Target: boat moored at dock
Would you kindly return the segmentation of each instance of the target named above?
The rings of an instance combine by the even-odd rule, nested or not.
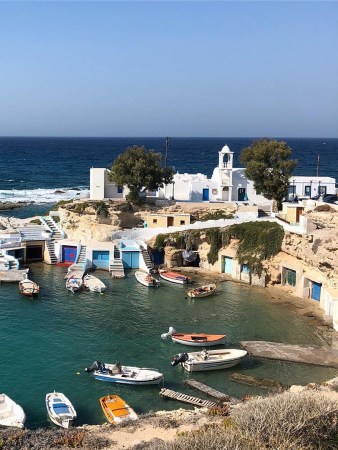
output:
[[[138,282],[145,286],[150,287],[158,287],[160,284],[160,282],[155,278],[149,274],[145,272],[141,271],[136,271],[135,274],[135,276]]]
[[[28,279],[27,274],[25,279],[19,282],[19,289],[21,294],[28,297],[32,297],[40,292],[40,288],[38,284]]]
[[[24,424],[26,419],[26,416],[22,407],[16,403],[9,397],[5,394],[3,392],[0,396],[0,426],[6,426],[11,427],[24,428]]]
[[[191,283],[191,278],[180,273],[171,271],[168,271],[164,269],[159,269],[159,276],[163,279],[170,282],[178,284],[183,285]]]
[[[199,333],[180,333],[176,331],[173,327],[170,327],[168,333],[163,333],[161,336],[162,339],[166,339],[170,336],[173,342],[189,346],[200,347],[208,347],[217,345],[221,345],[225,344],[226,335],[222,335]]]
[[[216,370],[230,368],[235,366],[241,362],[247,355],[246,350],[234,349],[225,349],[223,350],[203,350],[200,352],[186,353],[182,353],[175,355],[171,364],[173,366],[180,364],[184,367],[184,369],[190,372]]]
[[[91,292],[96,292],[101,293],[105,291],[106,290],[106,286],[105,285],[101,280],[94,276],[89,274],[88,274],[84,276],[83,281],[83,286]]]
[[[72,404],[68,398],[62,393],[56,392],[51,393],[48,393],[45,400],[46,404],[47,411],[50,418],[53,423],[63,428],[69,428],[74,422],[77,416],[76,412]]]
[[[119,425],[130,421],[134,421],[138,419],[138,417],[134,410],[120,397],[116,395],[108,395],[100,398],[100,403],[105,416],[109,422],[115,425]]]
[[[70,272],[66,280],[66,288],[73,293],[81,289],[83,285],[83,281],[82,274],[74,272]]]
[[[212,283],[205,285],[191,289],[187,291],[187,295],[192,298],[200,298],[207,297],[211,295],[215,292],[216,288],[216,284]]]

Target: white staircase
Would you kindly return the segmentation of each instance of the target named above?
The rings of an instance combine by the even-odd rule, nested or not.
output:
[[[114,256],[113,260],[110,260],[109,271],[111,274],[112,278],[121,278],[125,277],[124,269],[120,250],[115,246],[114,249]]]
[[[55,253],[55,241],[53,240],[47,240],[46,243],[46,245],[50,260],[50,264],[55,264],[59,261],[58,260]]]
[[[52,233],[52,238],[57,240],[60,239],[64,239],[65,235],[65,234],[61,229],[56,223],[51,216],[44,216],[39,218],[43,224],[46,224],[49,229]]]
[[[0,251],[0,269],[1,271],[14,270],[18,270],[20,264],[18,259],[17,259],[13,256],[7,254],[1,250]]]
[[[83,263],[87,262],[86,261],[86,252],[87,250],[85,245],[81,246],[80,252],[77,259],[76,260],[76,264]]]
[[[21,241],[46,240],[46,230],[44,226],[40,225],[32,225],[24,227],[20,227],[16,230],[20,233],[21,237]]]
[[[142,256],[145,264],[149,272],[154,269],[154,264],[148,251],[148,250],[141,246],[140,247]]]

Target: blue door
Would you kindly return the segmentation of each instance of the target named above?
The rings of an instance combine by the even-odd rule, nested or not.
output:
[[[139,252],[125,251],[126,252],[122,252],[122,259],[124,267],[128,269],[135,269],[139,268]]]
[[[109,251],[93,251],[93,264],[96,268],[103,269],[109,269]]]
[[[209,201],[209,190],[210,189],[206,188],[204,190],[203,188],[202,199],[204,201]]]
[[[238,201],[244,201],[246,196],[246,189],[244,188],[238,188]]]
[[[311,298],[317,301],[320,301],[321,288],[321,284],[313,282],[312,281],[311,294]]]
[[[75,262],[77,251],[77,247],[73,246],[63,246],[62,251],[62,258],[63,262],[67,262],[70,263]]]
[[[225,257],[224,260],[224,273],[231,274],[232,272],[232,258],[228,257]]]

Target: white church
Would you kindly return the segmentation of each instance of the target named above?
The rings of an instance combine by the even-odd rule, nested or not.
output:
[[[252,181],[246,178],[244,168],[233,168],[233,153],[226,144],[218,154],[218,166],[214,168],[213,173],[210,179],[204,174],[175,173],[172,184],[165,185],[155,192],[146,194],[159,199],[169,199],[188,202],[245,202],[258,205],[266,205],[272,202],[256,192]],[[290,179],[289,196],[290,201],[296,195],[300,198],[310,198],[316,195],[335,194],[335,179],[328,177],[313,177],[295,176]],[[115,199],[125,198],[129,191],[126,186],[118,186],[109,180],[109,170],[104,168],[90,168],[90,199],[94,200]]]

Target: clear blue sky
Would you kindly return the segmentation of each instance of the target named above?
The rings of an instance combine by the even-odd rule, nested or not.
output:
[[[0,1],[0,136],[213,136],[338,137],[338,2],[290,2],[153,1],[89,2],[32,2]]]

